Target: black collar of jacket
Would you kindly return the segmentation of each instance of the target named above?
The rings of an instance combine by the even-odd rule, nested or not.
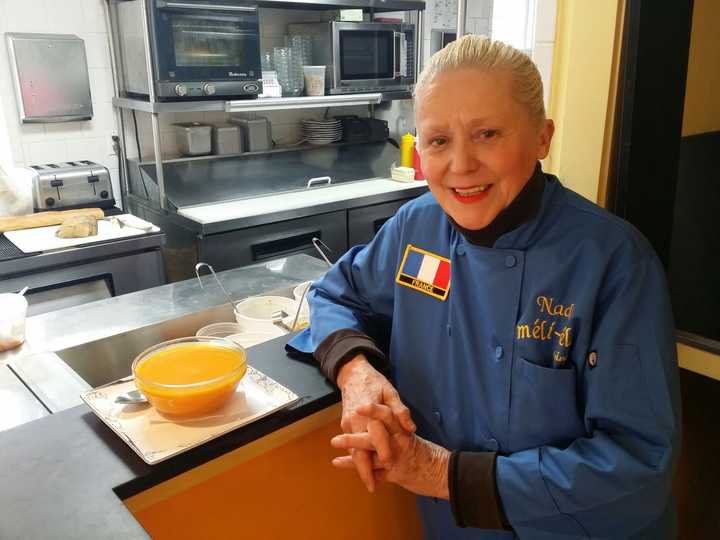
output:
[[[536,217],[540,209],[545,182],[545,176],[539,161],[532,176],[509,206],[502,210],[490,224],[482,229],[474,230],[465,229],[459,225],[449,216],[448,217],[453,227],[457,229],[469,243],[484,247],[492,247],[499,237]]]

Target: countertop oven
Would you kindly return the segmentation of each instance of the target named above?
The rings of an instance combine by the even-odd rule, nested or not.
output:
[[[111,0],[112,29],[126,86],[124,90],[127,95],[147,98],[150,94],[147,64],[143,59],[150,58],[155,94],[159,100],[177,100],[222,97],[255,97],[261,92],[258,12],[256,6],[225,0],[184,0],[180,1],[158,0],[146,0],[148,12],[144,14],[140,0]]]

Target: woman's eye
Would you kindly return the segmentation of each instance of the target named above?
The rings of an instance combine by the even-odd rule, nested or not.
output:
[[[447,143],[447,139],[442,137],[438,137],[430,140],[430,145],[434,147],[439,147],[444,145]]]
[[[498,133],[498,131],[493,129],[485,129],[487,130],[482,130],[478,132],[477,131],[476,137],[483,140],[488,140],[496,137]]]

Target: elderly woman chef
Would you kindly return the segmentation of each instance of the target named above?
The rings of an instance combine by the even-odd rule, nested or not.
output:
[[[419,78],[416,90],[416,118],[422,162],[431,192],[403,206],[368,246],[352,248],[311,290],[312,326],[290,343],[294,348],[314,354],[323,371],[342,390],[344,435],[333,438],[333,446],[350,450],[351,456],[336,458],[335,465],[355,468],[370,490],[382,478],[416,492],[427,539],[673,538],[674,510],[670,490],[680,439],[678,382],[673,326],[663,270],[648,242],[630,225],[564,187],[557,178],[542,171],[538,161],[548,154],[554,123],[545,117],[540,73],[526,55],[503,43],[468,35],[435,54]]]

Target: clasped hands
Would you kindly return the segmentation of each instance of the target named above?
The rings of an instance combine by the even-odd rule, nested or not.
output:
[[[449,499],[447,474],[450,452],[440,446],[421,438],[415,434],[416,427],[411,418],[410,411],[402,402],[396,390],[386,378],[371,366],[362,353],[343,366],[337,378],[337,383],[342,393],[342,413],[341,426],[344,433],[330,440],[333,447],[348,450],[349,455],[335,458],[332,463],[337,467],[355,469],[369,491],[374,492],[376,485],[384,481],[395,483],[416,494]]]

